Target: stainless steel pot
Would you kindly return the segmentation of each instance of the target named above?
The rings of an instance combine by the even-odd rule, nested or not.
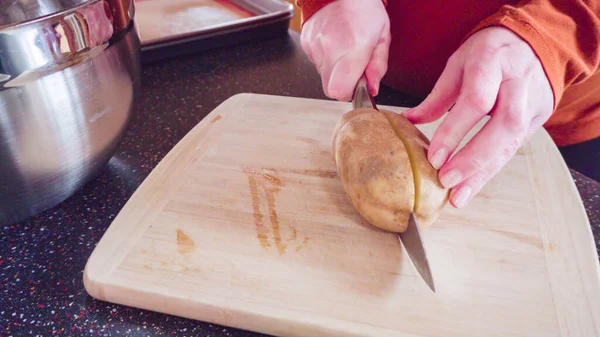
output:
[[[133,23],[134,9],[132,0],[5,0],[0,2],[0,225],[17,222],[59,204],[96,176],[114,153],[128,124],[140,89],[140,44]]]

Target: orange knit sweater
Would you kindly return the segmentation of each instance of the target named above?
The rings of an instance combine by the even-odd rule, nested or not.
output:
[[[555,111],[544,126],[559,147],[600,137],[600,12],[600,0],[544,0],[512,1],[490,0],[425,1],[383,0],[390,18],[392,39],[390,50],[388,71],[382,82],[403,92],[424,98],[432,88],[450,56],[468,36],[485,27],[500,26],[510,29],[530,44],[538,56],[549,79],[555,98]],[[303,23],[324,6],[335,0],[297,0],[297,4],[301,7]]]

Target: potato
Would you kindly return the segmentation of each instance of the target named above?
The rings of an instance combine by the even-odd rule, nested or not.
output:
[[[410,211],[414,210],[420,228],[427,228],[437,219],[440,212],[448,202],[449,191],[440,184],[437,170],[427,161],[425,144],[429,145],[429,139],[415,126],[404,117],[391,111],[364,108],[351,111],[343,115],[334,130],[332,146],[336,166],[347,196],[361,216],[373,226],[392,232],[402,232],[406,230]],[[408,150],[402,139],[407,142]]]

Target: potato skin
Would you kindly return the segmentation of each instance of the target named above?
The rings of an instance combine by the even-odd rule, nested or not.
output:
[[[390,232],[402,232],[406,230],[409,215],[414,206],[415,189],[412,170],[407,151],[402,142],[395,133],[384,113],[388,114],[411,143],[416,156],[421,177],[421,192],[419,206],[415,214],[421,228],[428,228],[437,218],[439,213],[448,202],[449,191],[440,184],[436,170],[427,160],[425,147],[420,143],[430,144],[428,138],[404,117],[391,111],[363,108],[350,111],[342,116],[334,130],[332,148],[337,169],[347,196],[361,216],[374,226]]]

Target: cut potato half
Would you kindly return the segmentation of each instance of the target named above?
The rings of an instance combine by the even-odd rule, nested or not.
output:
[[[404,117],[397,113],[391,111],[363,108],[350,111],[342,116],[334,130],[332,148],[337,169],[347,196],[361,216],[373,226],[392,232],[402,232],[406,230],[410,211],[414,212],[421,228],[430,227],[449,200],[449,191],[440,184],[437,170],[427,161],[427,148],[429,140],[420,130]]]

